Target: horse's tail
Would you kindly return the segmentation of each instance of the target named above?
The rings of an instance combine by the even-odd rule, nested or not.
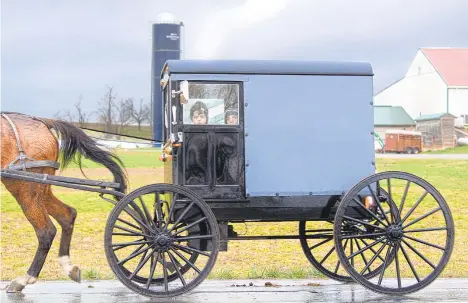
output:
[[[60,146],[61,154],[60,164],[63,170],[76,156],[75,162],[79,165],[80,170],[82,167],[82,156],[95,162],[101,164],[110,170],[114,178],[114,182],[121,184],[121,186],[118,190],[124,194],[127,187],[127,178],[123,168],[123,164],[116,154],[110,151],[100,148],[100,145],[88,136],[83,130],[69,122],[59,120],[43,119],[42,120],[49,128],[53,128],[57,133],[61,142]]]

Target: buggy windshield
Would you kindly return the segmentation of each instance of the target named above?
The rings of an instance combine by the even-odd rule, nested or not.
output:
[[[183,124],[215,124],[238,125],[239,88],[239,84],[224,83],[190,82],[189,83],[189,98],[188,103],[183,106]]]

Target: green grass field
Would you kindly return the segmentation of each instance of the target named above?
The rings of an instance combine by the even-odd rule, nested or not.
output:
[[[431,154],[468,154],[468,146],[457,146],[459,147],[452,148],[448,148],[443,150],[437,151],[428,151],[424,153]]]
[[[300,278],[323,277],[308,262],[303,253],[298,240],[266,240],[262,241],[229,241],[227,252],[220,252],[215,266],[210,277],[219,279],[264,278]],[[434,160],[407,160],[377,159],[377,167],[379,171],[399,170],[413,173],[432,183],[444,196],[449,204],[455,221],[456,231],[456,243],[451,259],[442,276],[447,277],[468,277],[468,259],[466,252],[468,241],[468,161]],[[78,213],[72,242],[71,255],[73,262],[81,267],[83,279],[110,279],[114,278],[106,259],[103,244],[104,228],[112,205],[102,200],[94,193],[55,187],[55,192],[60,199],[77,209]],[[1,280],[9,280],[26,273],[35,253],[37,242],[33,228],[26,219],[17,203],[2,185],[1,200]],[[158,152],[146,150],[130,151],[121,150],[117,152],[127,168],[131,190],[149,184],[162,181],[163,173],[162,164],[157,160]],[[298,224],[294,222],[287,223],[259,223],[235,224],[236,231],[240,234],[255,235],[298,234]],[[40,278],[49,280],[66,279],[57,261],[60,233],[59,229]],[[85,173],[89,179],[105,179],[111,177],[105,169],[85,160]],[[81,172],[72,164],[62,175],[82,178]]]

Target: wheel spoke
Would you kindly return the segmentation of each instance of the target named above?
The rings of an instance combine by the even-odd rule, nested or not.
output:
[[[141,236],[146,237],[151,237],[147,234],[139,232],[123,227],[117,225],[113,226],[118,229],[126,231],[132,234]]]
[[[353,258],[357,255],[364,252],[365,251],[382,242],[386,240],[387,239],[383,238],[379,240],[377,240],[373,243],[369,245],[366,245],[364,248],[360,249],[354,253],[353,254],[351,250],[352,255],[351,253],[351,255],[347,257],[348,259]],[[357,241],[356,238],[355,240]]]
[[[407,214],[401,221],[400,224],[403,225],[403,224],[406,220],[413,212],[421,202],[426,196],[428,193],[429,192],[425,191],[413,206]]]
[[[389,200],[388,203],[391,211],[391,204],[393,200],[392,201],[391,187],[391,183],[390,178],[387,179],[388,193],[388,198]],[[392,211],[391,213],[391,218],[392,223],[394,223],[396,218],[394,218],[394,215]]]
[[[369,214],[376,220],[382,224],[385,228],[387,225],[382,220],[371,211],[362,204],[358,199],[354,198],[353,199],[354,201]]]
[[[128,225],[132,227],[141,231],[144,231],[141,228],[136,225],[133,224],[123,219],[119,218],[117,218],[117,221],[119,221]]]
[[[115,232],[113,233],[112,234],[112,235],[119,236],[133,236],[140,237],[142,236],[147,237],[147,235],[139,233],[125,233]]]
[[[385,228],[375,225],[369,223],[364,221],[362,221],[358,219],[356,219],[352,217],[346,216],[344,216],[342,217],[348,220],[352,221],[365,225],[373,227],[381,230],[385,230]]]
[[[328,258],[335,249],[335,246],[333,246],[330,250],[325,256],[319,263],[322,265],[324,261]]]
[[[146,205],[141,196],[139,196],[138,199],[139,199],[143,209],[145,217],[145,220],[148,225],[156,229],[157,230],[159,230],[153,221],[153,220],[150,214]]]
[[[401,214],[403,210],[403,207],[405,202],[409,187],[411,183],[408,179],[406,186],[405,187],[405,188],[402,198],[400,205],[399,212]]]
[[[334,239],[333,238],[332,236],[328,239],[326,239],[310,247],[309,246],[309,250],[313,250],[313,249],[322,245]]]
[[[197,267],[184,256],[176,250],[171,247],[171,250],[176,254],[183,260],[188,264],[199,274],[201,273],[200,269],[197,268],[199,267]]]
[[[312,233],[316,232],[317,233],[321,233],[330,232],[331,234],[333,233],[333,229],[318,229],[316,230],[305,230],[305,233]]]
[[[188,212],[192,207],[192,206],[196,203],[192,201],[189,205],[190,206],[187,206],[179,217],[174,223],[172,227],[167,231],[170,232],[174,229],[174,228],[182,219]]]
[[[143,255],[137,267],[133,273],[128,277],[130,281],[131,280],[132,280],[137,273],[138,275],[138,273],[141,269],[154,254],[155,252],[154,248],[152,252],[150,252],[146,257],[146,251],[145,253],[144,257]]]
[[[362,259],[363,259],[364,264],[366,265],[368,264],[366,259],[364,253],[362,253],[360,254]],[[360,247],[359,243],[357,239],[354,239],[356,243],[358,250],[361,250],[361,245]],[[369,271],[368,269],[369,273],[371,272],[369,268]]]
[[[177,202],[176,195],[178,195],[174,193],[173,197],[172,202],[169,209],[169,213],[166,219],[166,226],[170,225],[169,224],[174,211],[176,202]],[[176,225],[178,224],[174,224],[174,226]]]
[[[431,263],[433,262],[431,262],[418,251],[413,247],[406,241],[403,239],[401,240],[414,252],[422,259],[434,269],[437,267]]]
[[[388,245],[388,247],[384,263],[382,269],[382,270],[379,276],[378,284],[380,287],[385,271],[386,267],[387,269],[388,260],[389,262],[390,252],[392,249],[391,245],[390,245],[387,243],[382,246]]]
[[[441,210],[441,207],[438,207],[436,208],[414,220],[409,223],[408,223],[402,227],[403,229],[412,225],[418,222],[431,215],[440,210]]]
[[[340,237],[343,239],[363,238],[379,236],[383,236],[387,234],[383,232],[379,232],[381,233],[372,233],[356,235],[342,236]]]
[[[159,260],[160,254],[161,253],[157,252],[156,257],[155,259],[152,259],[151,267],[150,271],[150,275],[149,276],[146,284],[146,288],[149,289],[150,284],[153,278],[156,267]]]
[[[114,243],[110,245],[113,247],[119,247],[115,249],[113,250],[115,251],[119,249],[134,245],[145,244],[153,242],[151,241],[145,241],[142,239],[140,240],[132,241],[132,242]]]
[[[366,245],[368,245],[368,243],[363,239],[358,239]],[[375,255],[376,253],[376,252],[373,248],[372,246],[370,249]],[[383,262],[384,262],[384,260],[379,254],[378,258]],[[382,239],[385,240],[385,238]]]
[[[168,279],[167,264],[165,258],[164,252],[160,255],[162,255],[163,271],[164,277],[164,282],[165,290],[167,293],[168,289]]]
[[[174,235],[177,235],[186,230],[208,219],[205,217],[202,218],[188,225],[174,233]]]
[[[401,288],[401,279],[399,263],[398,254],[399,243],[396,243],[395,252],[395,263],[397,276],[398,288]]]
[[[197,236],[193,236],[181,237],[176,237],[175,236],[174,241],[179,242],[192,240],[203,239],[211,239],[212,237],[212,235],[201,235]]]
[[[210,254],[193,248],[186,246],[182,246],[177,244],[173,244],[173,246],[185,252],[190,254],[195,253],[201,254],[205,256],[210,257]]]
[[[420,282],[420,279],[417,273],[404,248],[403,245],[400,245],[400,247],[404,256],[412,271],[418,283]]]
[[[130,260],[152,248],[153,247],[152,245],[142,250],[137,250],[133,253],[124,259],[116,263],[119,265],[123,264]],[[140,248],[144,246],[143,244]]]
[[[137,215],[133,214],[133,210],[129,209],[128,210],[126,206],[126,208],[122,209],[128,214],[136,221],[147,230],[153,230],[150,227],[139,218],[138,217]]]
[[[186,282],[177,265],[177,263],[179,263],[180,262],[176,262],[175,258],[172,255],[169,251],[167,253],[172,263],[176,265],[174,266],[179,277],[181,281],[184,286],[186,285]]]
[[[425,232],[436,231],[447,230],[447,228],[445,227],[439,227],[435,228],[423,228],[411,230],[403,230],[403,233],[407,233],[420,232]]]
[[[438,245],[427,242],[410,236],[404,235],[404,237],[420,243],[436,248],[441,249],[439,250],[445,251],[445,248]]]
[[[389,225],[391,225],[390,221],[389,221],[387,216],[386,216],[385,212],[382,207],[380,201],[371,187],[370,184],[366,186],[370,191],[378,207],[381,211],[385,220],[388,224]]]
[[[380,258],[381,260],[385,260],[384,259],[380,257],[381,252],[382,252],[385,247],[387,243],[384,243],[374,255],[370,260],[368,264],[364,268],[361,272],[361,273],[359,274],[364,275],[364,273],[374,262],[377,258]]]
[[[164,221],[162,218],[163,215],[161,203],[159,193],[155,193],[155,211],[154,209],[155,216],[157,223],[155,222],[156,227],[160,229],[161,227],[162,229],[162,224],[160,224]]]

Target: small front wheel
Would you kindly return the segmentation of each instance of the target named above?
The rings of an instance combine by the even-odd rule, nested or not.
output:
[[[380,293],[389,294],[405,294],[417,291],[425,287],[435,280],[442,272],[449,260],[454,246],[454,225],[450,209],[441,194],[431,185],[426,181],[412,174],[401,172],[381,172],[366,178],[353,187],[343,198],[336,212],[334,224],[334,241],[339,260],[352,278],[357,282],[367,288]],[[364,246],[352,254],[348,253],[345,249],[345,243],[354,240],[364,241]],[[381,270],[375,278],[369,278],[364,274],[372,266],[379,266]],[[351,234],[346,232],[349,225],[359,227],[359,232]],[[375,214],[379,211],[386,216],[380,217]],[[361,260],[357,258],[359,254],[366,257]]]
[[[193,192],[180,186],[168,184],[154,184],[137,189],[120,200],[112,210],[107,221],[105,233],[105,249],[108,262],[113,272],[122,283],[132,290],[144,296],[165,298],[181,295],[191,290],[201,283],[209,274],[215,263],[219,249],[219,228],[215,217],[207,203]]]

